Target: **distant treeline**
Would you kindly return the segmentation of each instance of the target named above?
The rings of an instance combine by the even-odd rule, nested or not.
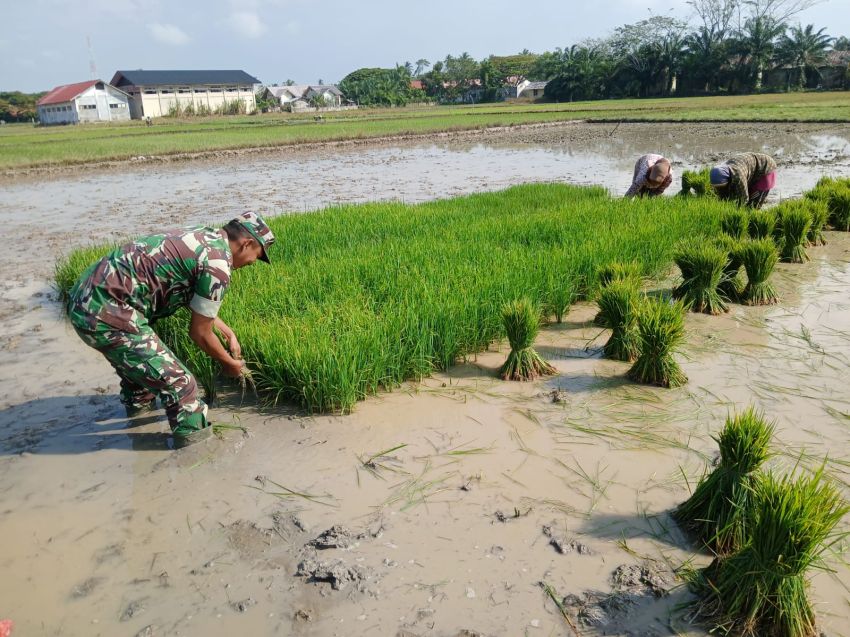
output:
[[[42,92],[29,94],[15,91],[13,92],[0,92],[0,120],[8,122],[30,121],[32,119],[37,117],[36,102],[46,93]]]
[[[398,65],[393,69],[361,69],[348,75],[339,85],[347,98],[364,105],[400,105],[424,99],[445,102],[474,101],[494,101],[511,95],[504,87],[514,86],[523,80],[547,81],[546,98],[559,101],[614,98],[727,93],[746,94],[766,89],[766,75],[781,68],[781,74],[772,74],[771,88],[789,90],[819,87],[822,81],[821,68],[837,66],[839,70],[828,79],[833,88],[850,88],[849,56],[836,55],[831,52],[850,50],[848,37],[834,38],[814,26],[795,24],[794,17],[817,2],[813,0],[691,0],[694,17],[690,22],[661,15],[617,28],[611,36],[537,54],[525,50],[518,55],[491,56],[479,61],[465,53],[432,63],[425,59]]]

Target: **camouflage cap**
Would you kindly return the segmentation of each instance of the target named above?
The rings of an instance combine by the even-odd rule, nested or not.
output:
[[[274,243],[275,238],[272,232],[265,222],[256,214],[252,212],[245,212],[234,220],[244,227],[259,243],[263,249],[262,260],[268,263],[270,262],[267,254],[268,248]]]

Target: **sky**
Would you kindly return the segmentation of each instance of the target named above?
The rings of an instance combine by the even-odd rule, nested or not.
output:
[[[479,60],[491,54],[511,54],[527,49],[536,53],[570,45],[589,37],[604,37],[617,26],[649,17],[651,12],[688,19],[690,12],[686,0],[621,0],[586,2],[567,0],[437,0],[413,3],[405,0],[30,0],[26,2],[0,0],[0,89],[32,92],[93,78],[90,61],[93,56],[97,77],[109,81],[117,70],[148,69],[243,69],[268,85],[291,79],[298,83],[336,82],[358,67],[387,66],[425,58],[431,62],[465,52]],[[850,0],[826,0],[797,17],[800,22],[826,28],[829,35],[850,35]]]

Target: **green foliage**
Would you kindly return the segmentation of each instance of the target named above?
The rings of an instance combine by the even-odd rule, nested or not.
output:
[[[646,300],[639,314],[638,322],[639,342],[639,356],[628,373],[629,377],[637,382],[671,388],[679,387],[687,382],[687,377],[682,371],[673,356],[684,338],[684,306],[681,301],[672,303],[662,298],[653,298]]]
[[[349,99],[360,105],[369,106],[405,106],[411,98],[411,90],[410,82],[412,78],[410,73],[404,66],[398,66],[394,69],[376,68],[362,68],[348,74],[339,84],[340,91]]]
[[[727,235],[723,234],[714,239],[714,244],[726,254],[726,262],[724,266],[723,273],[718,289],[721,296],[732,301],[736,301],[740,299],[745,287],[746,283],[741,274],[742,262],[740,258],[740,252],[741,242]]]
[[[749,536],[747,532],[748,516],[753,507],[754,489],[758,479],[757,472],[770,455],[769,446],[775,430],[775,424],[766,422],[764,414],[751,407],[742,413],[728,417],[721,433],[715,439],[720,447],[720,458],[713,470],[702,478],[690,498],[675,510],[673,516],[683,528],[717,554],[724,555],[735,551],[744,546]]]
[[[680,193],[681,196],[716,197],[715,190],[711,187],[710,178],[710,169],[706,168],[699,171],[683,171],[681,179],[682,187]]]
[[[778,206],[776,212],[778,220],[778,227],[781,232],[781,261],[792,263],[802,263],[809,260],[806,249],[808,234],[812,224],[812,218],[809,208],[810,203],[804,199],[784,202]]]
[[[524,296],[544,307],[553,281],[587,281],[582,298],[595,298],[597,267],[615,260],[638,262],[646,276],[658,275],[669,267],[673,245],[685,237],[717,234],[721,203],[673,199],[628,201],[611,198],[602,188],[579,188],[556,184],[533,184],[496,192],[431,202],[415,206],[391,203],[336,207],[314,213],[266,218],[279,240],[271,250],[272,265],[260,264],[236,271],[221,310],[222,319],[236,331],[265,401],[294,401],[314,411],[349,410],[363,397],[447,367],[503,337],[501,312],[503,304]],[[208,357],[189,342],[166,341],[193,372],[208,364]],[[173,322],[172,335],[186,332],[185,318],[175,316],[157,325],[158,330]],[[73,255],[81,271],[91,255]],[[64,286],[76,277],[66,272]]]
[[[499,374],[503,380],[527,381],[543,376],[555,374],[557,370],[542,359],[533,348],[533,343],[539,329],[540,315],[540,309],[533,302],[526,298],[522,298],[508,303],[503,306],[501,314],[504,326],[511,348],[508,358],[500,370]]]
[[[725,251],[703,240],[690,241],[678,248],[674,254],[674,261],[681,271],[682,281],[673,291],[674,298],[683,300],[684,304],[693,311],[716,315],[728,311],[727,301],[719,290],[727,263],[728,255]]]
[[[723,232],[734,239],[741,240],[746,238],[748,230],[748,213],[745,209],[738,208],[727,210],[721,218],[721,228]]]
[[[825,203],[828,211],[828,223],[837,230],[850,231],[850,178],[840,178],[822,177],[813,189],[805,193],[805,199],[813,201]]]
[[[751,505],[745,513],[748,517],[746,543],[741,549],[728,557],[716,560],[699,574],[695,583],[701,598],[697,607],[698,613],[725,633],[753,636],[768,635],[772,637],[816,637],[818,633],[813,609],[808,599],[808,573],[812,568],[824,568],[822,557],[835,535],[835,527],[849,510],[837,487],[825,479],[822,469],[811,476],[789,476],[781,478],[769,474],[760,479],[752,490]]]
[[[737,253],[746,271],[748,282],[742,294],[742,301],[749,305],[765,305],[777,303],[779,298],[769,280],[779,258],[775,244],[771,239],[761,239],[743,241]]]
[[[606,358],[629,362],[635,361],[639,353],[640,345],[638,329],[638,318],[641,305],[638,287],[633,279],[613,280],[601,290],[597,301],[602,322],[611,328],[612,333],[604,348],[604,354]]]
[[[750,239],[759,239],[770,238],[773,234],[777,221],[775,212],[771,210],[754,210],[750,212],[749,219],[748,232]]]
[[[45,92],[28,94],[17,91],[11,92],[0,92],[0,119],[9,122],[27,122],[37,117],[37,101],[46,94]]]

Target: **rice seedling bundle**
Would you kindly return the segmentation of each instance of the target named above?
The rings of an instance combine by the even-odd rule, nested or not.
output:
[[[781,258],[783,262],[802,263],[810,260],[805,249],[810,228],[812,223],[812,219],[806,202],[799,200],[793,202],[789,202],[780,214],[778,223],[782,233],[781,248]]]
[[[769,447],[775,426],[766,422],[763,414],[751,407],[742,413],[727,418],[724,428],[716,438],[720,451],[720,460],[714,469],[701,479],[692,496],[674,511],[673,516],[682,527],[717,554],[727,554],[743,547],[747,537],[747,514],[753,506],[753,489],[757,480],[757,472],[770,454]]]
[[[718,286],[718,290],[722,297],[736,302],[740,297],[746,285],[746,282],[741,273],[742,262],[739,253],[741,242],[732,238],[724,234],[722,234],[714,239],[714,245],[723,251],[726,256],[726,262],[724,266],[723,276]]]
[[[718,219],[725,205],[711,200],[668,199],[620,201],[600,188],[580,188],[557,184],[532,184],[507,190],[419,204],[381,203],[335,207],[312,213],[265,218],[279,239],[271,251],[272,265],[260,264],[234,272],[220,315],[236,332],[264,402],[292,401],[312,411],[349,411],[362,398],[453,365],[467,355],[481,351],[504,336],[501,309],[506,302],[525,297],[554,315],[564,302],[568,284],[577,299],[597,298],[599,267],[614,261],[638,263],[644,276],[661,275],[670,266],[674,244],[688,237],[718,235]],[[217,373],[209,358],[186,337],[188,314],[183,312],[158,322],[155,329],[210,393]],[[109,250],[102,248],[62,263],[56,285],[66,291],[87,265]]]
[[[827,200],[827,204],[829,212],[829,222],[836,230],[845,231],[850,231],[850,185],[836,185],[830,192]]]
[[[699,171],[683,171],[681,180],[682,188],[679,194],[684,197],[692,196],[701,197],[716,197],[714,190],[711,186],[710,175],[710,169],[706,168]]]
[[[533,348],[533,343],[539,329],[540,311],[529,299],[524,298],[506,304],[502,310],[502,316],[506,333],[511,347],[511,352],[500,370],[500,376],[504,380],[526,381],[557,373],[556,369],[543,360]]]
[[[811,225],[807,237],[808,243],[813,246],[822,246],[827,244],[824,234],[824,230],[829,220],[829,210],[826,202],[808,200],[808,209],[811,220]]]
[[[684,338],[684,306],[681,301],[672,303],[662,299],[646,299],[639,315],[638,328],[640,352],[636,361],[628,373],[629,377],[637,382],[671,388],[681,386],[687,382],[687,378],[680,368],[673,355]]]
[[[612,282],[601,290],[598,300],[599,312],[605,324],[611,328],[612,333],[603,350],[605,357],[616,360],[631,362],[635,361],[638,355],[640,347],[638,329],[638,319],[641,301],[638,288],[634,281],[626,279]]]
[[[746,210],[741,208],[727,210],[722,216],[720,221],[722,231],[729,236],[735,239],[742,240],[747,236],[748,228],[748,215]]]
[[[751,239],[759,239],[770,238],[773,234],[776,223],[776,214],[771,210],[755,210],[750,212],[748,227],[748,234]]]
[[[768,305],[778,302],[778,295],[769,280],[778,260],[777,250],[772,240],[767,239],[745,241],[741,245],[738,254],[747,274],[747,284],[742,294],[742,301],[749,305]]]
[[[825,479],[822,469],[811,476],[788,476],[779,478],[771,474],[763,476],[754,489],[752,504],[748,512],[748,542],[731,556],[717,559],[699,575],[696,584],[702,598],[698,603],[698,613],[725,632],[751,637],[815,637],[819,634],[813,609],[808,599],[808,572],[814,568],[824,568],[822,556],[835,532],[835,527],[848,510],[837,488]]]
[[[721,249],[705,241],[694,243],[688,243],[677,249],[674,259],[682,274],[682,283],[672,291],[674,298],[683,300],[685,306],[693,311],[716,315],[729,310],[727,304],[718,287],[723,278],[728,259],[727,254]]]
[[[622,262],[614,261],[601,266],[597,270],[597,278],[599,286],[603,288],[616,281],[629,281],[633,283],[635,287],[639,287],[641,282],[641,275],[640,264],[634,261],[622,263]],[[594,324],[600,327],[611,327],[606,321],[605,317],[601,311],[594,317]]]

